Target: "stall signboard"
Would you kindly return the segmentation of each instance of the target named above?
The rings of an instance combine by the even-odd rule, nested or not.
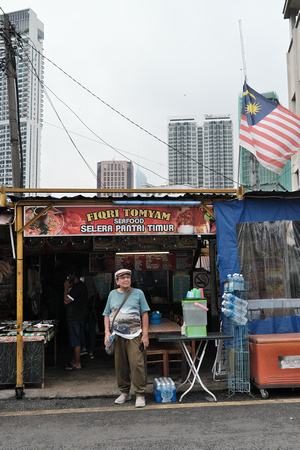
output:
[[[197,235],[168,235],[160,236],[160,239],[153,239],[152,234],[147,234],[143,235],[127,235],[125,236],[121,235],[95,236],[93,240],[93,249],[95,252],[110,251],[133,251],[164,251],[173,250],[175,247],[177,250],[196,249],[197,247]]]
[[[161,255],[145,254],[141,254],[115,255],[115,270],[117,270],[124,267],[131,268],[138,271],[157,270],[191,270],[193,262],[192,252],[187,251],[185,252],[175,252],[167,254]]]
[[[107,206],[63,206],[53,207],[37,218],[46,207],[24,207],[24,225],[30,224],[24,230],[24,237],[59,236],[132,235],[154,235],[215,234],[215,222],[213,218],[201,205],[193,206],[172,206],[148,205],[138,206],[129,204],[125,206],[117,206],[113,205]]]

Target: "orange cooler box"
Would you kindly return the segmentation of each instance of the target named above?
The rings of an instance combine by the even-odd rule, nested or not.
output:
[[[300,333],[286,333],[288,334],[248,335],[249,342],[250,364],[250,378],[252,383],[258,388],[277,387],[300,387]]]

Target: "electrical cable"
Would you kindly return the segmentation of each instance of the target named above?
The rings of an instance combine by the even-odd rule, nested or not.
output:
[[[28,59],[34,71],[33,73],[37,78],[41,85],[44,89],[49,91],[74,114],[81,123],[93,134],[104,144],[112,149],[121,155],[125,159],[130,161],[149,172],[150,172],[159,177],[168,181],[168,178],[162,177],[164,176],[159,175],[154,171],[140,164],[133,160],[128,158],[117,149],[103,139],[96,133],[81,119],[77,113],[73,111],[71,107],[68,105],[61,99],[47,86],[45,84],[39,77],[33,65],[29,58]],[[83,156],[79,151],[77,147],[76,148],[80,155],[84,160],[87,165],[88,165]],[[66,128],[62,124],[64,129],[70,138],[71,138]],[[52,108],[54,108],[53,103],[49,101]],[[100,183],[100,181],[96,175],[95,175],[98,182]],[[48,93],[47,100],[51,99],[50,98]],[[38,50],[31,46],[33,48],[39,53]],[[54,112],[58,115],[57,111]],[[70,140],[74,143],[72,139]]]
[[[87,162],[82,154],[74,141],[70,135],[63,122],[57,111],[54,106],[50,98],[46,88],[44,85],[45,94],[57,117],[65,131],[69,138],[72,144],[75,148],[82,159],[92,174],[100,184],[103,188],[103,186],[101,182],[98,178],[97,175],[90,166]]]
[[[208,166],[189,156],[182,151],[176,148],[171,146],[163,140],[152,133],[132,120],[112,106],[106,102],[87,88],[64,70],[47,57],[37,50],[37,51],[42,57],[48,61],[65,75],[87,92],[98,100],[113,111],[132,124],[161,143],[172,149],[178,153],[182,155],[191,161],[216,174],[221,176],[222,178],[227,179],[233,183],[239,184],[231,178],[224,175]]]
[[[73,131],[68,130],[70,133],[83,138],[99,144],[106,145],[105,143],[100,141],[81,134],[77,133]],[[151,162],[155,164],[162,165],[160,166],[166,167],[166,164],[160,163],[162,162],[152,160],[148,158],[138,155],[139,158]],[[52,123],[48,122],[44,120],[43,123],[56,128],[62,130],[64,129]],[[121,149],[117,149],[115,146],[114,149],[121,151],[130,155],[136,156],[136,154],[131,152],[129,152],[126,150]]]
[[[88,163],[82,154],[74,141],[70,135],[57,111],[52,102],[46,88],[44,83],[41,80],[30,58],[29,57],[27,52],[24,46],[23,45],[23,50],[26,56],[27,56],[27,60],[23,59],[26,65],[28,61],[30,65],[31,66],[27,66],[28,68],[31,72],[37,79],[39,81],[45,92],[45,94],[51,106],[57,117],[63,128],[70,140],[72,144],[75,148],[82,159],[88,168],[89,170],[95,178],[98,184],[103,188],[105,188],[104,187],[97,175]],[[35,47],[30,46],[33,48]]]
[[[128,159],[123,153],[107,142],[96,133],[79,117],[77,113],[73,111],[71,107],[70,107],[61,99],[48,87],[47,86],[48,91],[49,91],[72,112],[83,125],[93,134],[104,144],[119,154],[124,158],[128,160]],[[137,166],[141,167],[146,170],[158,176],[163,179],[167,180],[168,182],[168,179],[160,175],[148,168],[142,165],[131,159],[130,161],[134,162]],[[45,83],[44,86],[45,88]]]

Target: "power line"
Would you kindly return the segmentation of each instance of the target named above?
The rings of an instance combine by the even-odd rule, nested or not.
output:
[[[34,71],[33,73],[37,78],[41,85],[44,89],[49,91],[76,116],[79,121],[93,134],[104,144],[112,149],[118,153],[127,160],[131,161],[137,165],[137,166],[142,168],[146,170],[167,181],[169,181],[168,179],[160,175],[148,168],[140,164],[133,160],[128,158],[117,149],[103,139],[88,126],[73,109],[60,98],[47,86],[45,84],[39,77],[32,63],[29,58],[27,53],[26,53],[28,60]],[[53,104],[50,100],[49,93],[47,97],[51,106],[54,110],[62,125],[64,129],[68,135],[71,141],[91,171],[91,169],[76,145],[75,144],[61,120],[57,112],[54,108]],[[35,47],[31,46],[37,53],[40,53]],[[99,181],[97,175],[95,175],[97,180]]]
[[[130,155],[137,156],[139,158],[153,163],[159,165],[166,167],[166,165],[158,161],[155,161],[150,159],[125,150],[114,147],[113,149],[115,149],[121,151]],[[90,138],[90,137],[77,133],[73,131],[68,130],[70,134],[74,134],[75,135],[91,141],[93,142],[107,146],[106,143],[103,142],[95,139]],[[52,123],[45,121],[43,121],[43,123],[56,128],[63,130],[64,129]]]
[[[104,187],[99,179],[97,175],[87,162],[86,160],[75,143],[70,134],[66,128],[62,120],[52,102],[47,91],[44,84],[44,88],[46,96],[49,102],[63,127],[63,128],[68,136],[72,144],[75,148],[82,159],[87,166],[90,171],[100,185],[102,185],[102,187]]]
[[[91,129],[79,116],[74,110],[61,99],[48,87],[46,88],[62,103],[70,110],[85,127],[93,134],[104,144],[119,154],[124,158],[128,160],[128,159],[123,153],[107,142]],[[135,163],[138,166],[158,176],[163,179],[167,180],[168,182],[168,179],[160,175],[148,168],[142,165],[131,159],[131,161]]]
[[[34,66],[28,55],[28,54],[24,46],[23,45],[23,50],[25,53],[27,57],[27,61],[25,60],[25,64],[28,62],[30,65],[28,67],[31,72],[37,79],[40,83],[43,88],[44,88],[45,94],[58,119],[69,138],[72,144],[75,148],[82,159],[88,168],[99,184],[103,186],[101,182],[98,178],[97,175],[90,166],[82,154],[74,141],[65,126],[62,120],[52,102],[46,88],[44,83],[42,81],[38,75]],[[31,46],[33,49],[37,51],[34,47]]]
[[[206,169],[222,177],[231,181],[232,182],[237,184],[237,182],[212,168],[207,166],[195,159],[189,156],[182,151],[176,148],[171,146],[163,140],[152,133],[132,120],[112,106],[106,102],[87,88],[55,63],[37,50],[37,51],[42,57],[48,61],[65,75],[87,92],[98,100],[113,111],[138,128],[155,139],[169,148],[173,150]]]

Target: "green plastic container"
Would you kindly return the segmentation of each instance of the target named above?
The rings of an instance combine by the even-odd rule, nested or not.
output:
[[[205,326],[186,326],[185,329],[185,336],[188,337],[203,337],[207,336],[207,327]]]

